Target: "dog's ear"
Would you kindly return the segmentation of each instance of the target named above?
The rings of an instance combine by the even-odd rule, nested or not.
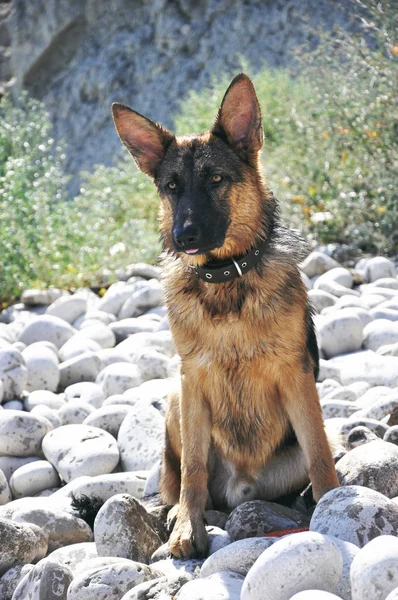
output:
[[[171,142],[175,139],[174,135],[169,132],[157,124],[129,108],[119,103],[113,103],[112,108],[113,120],[120,139],[132,155],[139,168],[145,173],[153,178],[156,176],[157,169],[164,158],[167,149]]]
[[[213,134],[224,138],[237,152],[241,157],[247,160],[261,149],[263,141],[263,133],[260,107],[253,84],[248,76],[244,74],[240,74],[234,78],[226,92],[212,130]]]

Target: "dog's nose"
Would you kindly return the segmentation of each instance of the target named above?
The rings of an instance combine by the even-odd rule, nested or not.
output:
[[[195,245],[195,244],[199,238],[199,232],[196,227],[191,224],[189,225],[175,228],[173,234],[174,232],[174,239],[177,246],[181,248],[191,247]]]

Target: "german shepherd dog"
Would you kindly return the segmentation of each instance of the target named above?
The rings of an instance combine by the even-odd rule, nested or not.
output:
[[[272,500],[305,486],[310,477],[315,500],[339,485],[329,444],[325,432],[315,383],[319,359],[311,311],[297,265],[303,257],[304,240],[279,224],[276,200],[261,176],[259,154],[263,141],[261,112],[253,84],[246,75],[240,74],[230,84],[210,132],[178,137],[129,108],[117,103],[113,104],[113,117],[118,134],[142,171],[155,181],[161,201],[161,237],[165,253],[163,268],[165,296],[172,335],[181,360],[181,389],[170,397],[166,418],[166,439],[161,476],[161,495],[164,502],[175,505],[176,521],[169,542],[171,553],[179,558],[205,554],[208,545],[203,513],[206,507],[233,507],[252,499]]]

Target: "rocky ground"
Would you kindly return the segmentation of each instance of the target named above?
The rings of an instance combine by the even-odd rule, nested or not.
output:
[[[313,252],[301,267],[314,309],[322,358],[318,387],[327,429],[341,435],[341,446],[336,453],[337,469],[342,487],[325,495],[313,511],[308,492],[291,500],[288,506],[262,501],[249,501],[228,514],[215,511],[206,512],[210,543],[209,556],[204,560],[179,561],[167,554],[166,509],[157,500],[159,460],[162,452],[165,404],[180,359],[175,353],[162,300],[158,269],[148,265],[131,265],[102,297],[85,288],[71,295],[56,289],[25,291],[21,302],[0,314],[0,598],[4,600],[315,600],[398,600],[398,280],[394,263],[383,257],[364,259],[349,271],[322,252]],[[104,502],[94,522],[76,509],[72,497],[100,498]],[[307,526],[310,530],[279,537],[274,532]]]

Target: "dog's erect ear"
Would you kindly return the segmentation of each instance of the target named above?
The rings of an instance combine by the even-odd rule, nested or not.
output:
[[[158,166],[164,158],[167,149],[171,142],[175,139],[174,135],[152,121],[127,107],[118,103],[112,103],[112,109],[113,119],[120,139],[132,155],[139,168],[149,176],[155,177]]]
[[[241,74],[234,78],[226,92],[212,130],[213,134],[226,138],[227,142],[240,154],[242,158],[247,159],[252,155],[260,150],[263,142],[263,131],[262,126],[261,111],[254,87],[249,77],[244,74]]]

